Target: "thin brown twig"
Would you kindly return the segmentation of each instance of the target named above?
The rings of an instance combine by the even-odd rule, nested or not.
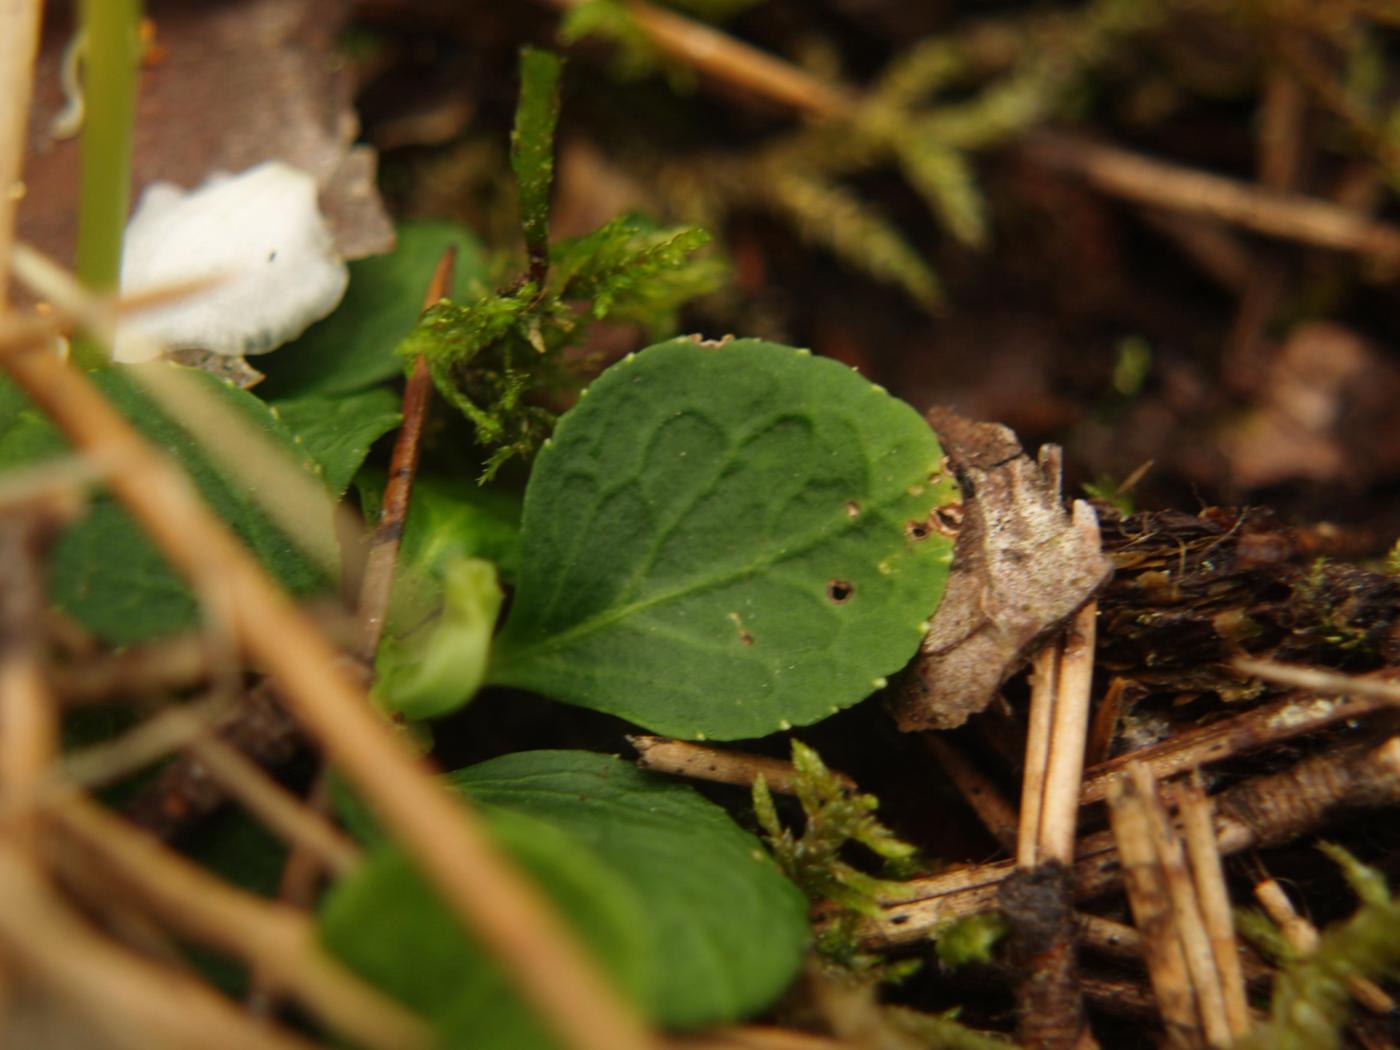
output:
[[[45,601],[40,574],[40,536],[45,526],[38,510],[0,516],[0,797],[4,800],[6,818],[1,825],[19,843],[32,850],[37,829],[35,806],[42,792],[45,776],[57,749],[58,728],[56,706],[45,679],[44,663],[39,635]]]
[[[1097,602],[1091,601],[1070,621],[1060,664],[1052,738],[1040,823],[1040,860],[1050,859],[1067,865],[1073,861],[1084,753],[1091,700],[1091,684],[1094,662]],[[1075,503],[1076,524],[1081,525],[1084,514],[1093,517],[1086,503]],[[1097,535],[1096,522],[1091,529]]]
[[[125,808],[128,819],[161,838],[170,839],[227,801],[227,793],[194,753],[186,751],[166,766]],[[302,729],[282,704],[272,683],[265,678],[212,720],[211,729],[226,743],[266,769],[287,763],[305,741]]]
[[[635,733],[626,737],[638,754],[637,765],[644,770],[748,788],[762,775],[771,791],[794,795],[798,775],[791,763],[777,758],[713,747],[670,738]],[[831,772],[845,788],[856,790],[856,783],[843,773]]]
[[[55,821],[107,875],[111,889],[122,889],[180,932],[258,965],[327,1025],[365,1045],[385,1049],[427,1046],[432,1039],[425,1023],[340,965],[320,947],[315,929],[303,913],[261,899],[230,886],[80,796],[72,795],[52,803],[47,810]]]
[[[743,1025],[697,1035],[672,1036],[667,1045],[674,1050],[858,1050],[858,1045],[849,1041],[795,1030],[759,1025]]]
[[[655,46],[669,56],[707,76],[753,95],[792,109],[808,117],[824,120],[839,119],[850,116],[854,109],[854,100],[844,92],[812,76],[794,65],[751,46],[707,25],[639,0],[629,0],[627,6],[630,17]],[[563,10],[578,6],[581,0],[548,0],[551,6]]]
[[[1081,137],[1040,131],[1029,137],[1023,149],[1029,160],[1077,175],[1100,190],[1149,205],[1203,215],[1273,237],[1393,260],[1400,258],[1400,228],[1380,222],[1330,202],[1296,194],[1272,192],[1241,181],[1150,158]]]
[[[193,582],[218,574],[233,597],[236,632],[250,654],[264,663],[289,706],[409,849],[455,914],[479,935],[505,965],[524,994],[567,1045],[595,1050],[630,1050],[653,1045],[651,1036],[596,970],[544,898],[501,857],[478,820],[375,715],[362,689],[347,676],[335,651],[299,609],[281,593],[219,519],[202,504],[187,478],[143,440],[79,372],[48,354],[12,354],[2,362],[12,378],[79,449],[105,449],[122,464],[109,486],[180,573]]]
[[[1265,912],[1278,926],[1284,938],[1299,955],[1307,955],[1316,949],[1320,936],[1315,926],[1306,918],[1298,914],[1281,885],[1271,877],[1267,877],[1254,885],[1254,895]],[[1395,1000],[1373,981],[1367,978],[1352,975],[1346,978],[1347,987],[1356,1001],[1373,1013],[1385,1016],[1396,1008]]]
[[[336,876],[344,876],[358,868],[362,860],[362,853],[357,845],[328,821],[324,813],[317,811],[274,781],[258,766],[214,735],[201,729],[196,731],[189,745],[206,769],[241,803],[266,826],[296,850],[305,850]]]
[[[1237,1038],[1249,1030],[1250,1022],[1244,975],[1221,859],[1214,831],[1211,804],[1205,793],[1198,769],[1191,777],[1174,785],[1189,860],[1197,897],[1220,981],[1227,1024],[1232,1036]]]
[[[1148,810],[1139,788],[1128,775],[1114,778],[1107,798],[1110,821],[1122,864],[1124,879],[1134,920],[1143,935],[1149,975],[1162,1019],[1171,1040],[1178,1045],[1198,1046],[1201,1035],[1195,999],[1164,878],[1153,844]]]
[[[49,890],[35,869],[8,844],[0,843],[0,897],[6,904],[0,911],[0,941],[8,957],[23,965],[26,978],[49,990],[62,1005],[82,1017],[93,1032],[105,1034],[102,1045],[127,1047],[196,1046],[209,1050],[311,1050],[318,1045],[287,1030],[253,1021],[199,980],[157,965],[95,933]]]
[[[1381,700],[1363,697],[1329,698],[1310,691],[1288,696],[1220,721],[1186,731],[1166,741],[1110,759],[1087,770],[1080,797],[1081,805],[1102,801],[1110,780],[1131,762],[1144,762],[1160,780],[1206,765],[1287,741],[1333,724],[1367,716],[1387,706]]]
[[[1302,761],[1279,773],[1244,781],[1215,797],[1217,812],[1215,835],[1221,856],[1258,846],[1275,846],[1316,829],[1336,808],[1400,805],[1400,740],[1399,736],[1379,745],[1335,749]],[[883,914],[862,923],[856,934],[864,946],[881,949],[919,941],[947,921],[995,908],[999,884],[1015,870],[1014,862],[1003,861],[959,868],[930,877],[910,880],[882,899]],[[1119,884],[1122,869],[1110,833],[1097,831],[1078,840],[1074,870],[1075,899],[1088,900]]]
[[[191,701],[179,706],[169,705],[125,731],[99,743],[68,751],[53,771],[46,788],[45,796],[77,787],[91,789],[105,785],[141,770],[185,747],[221,714],[227,711],[230,702],[220,695]]]
[[[1020,803],[1020,818],[1016,850],[1017,864],[1024,868],[1034,867],[1038,861],[1041,836],[1041,815],[1050,750],[1050,739],[1054,707],[1054,694],[1059,678],[1059,667],[1062,651],[1058,645],[1047,645],[1032,657],[1031,693]]]
[[[399,548],[407,517],[432,390],[432,382],[426,359],[421,354],[414,362],[405,387],[402,404],[402,420],[393,451],[379,515],[370,543],[358,602],[361,630],[358,653],[366,665],[372,665],[385,627]],[[427,309],[447,296],[453,287],[456,247],[449,246],[438,261],[424,296],[423,309]]]
[[[1085,747],[1085,764],[1090,767],[1106,760],[1111,756],[1113,743],[1116,738],[1124,705],[1124,698],[1129,688],[1129,679],[1115,675],[1110,681],[1104,695],[1094,710]]]
[[[970,759],[936,732],[922,733],[926,745],[959,792],[997,842],[1007,850],[1015,850],[1018,834],[1017,810],[1002,795],[992,779],[984,774]]]
[[[1311,691],[1323,695],[1366,698],[1390,705],[1400,705],[1400,683],[1377,676],[1358,676],[1317,668],[1285,664],[1265,660],[1238,658],[1231,665],[1239,672],[1278,684]]]
[[[0,315],[5,315],[9,302],[9,275],[15,213],[23,192],[21,178],[34,64],[38,49],[42,6],[41,0],[4,0],[0,5]]]
[[[1232,1040],[1221,979],[1202,911],[1188,867],[1184,849],[1161,798],[1157,782],[1145,765],[1130,766],[1129,773],[1147,815],[1149,837],[1171,906],[1173,922],[1181,947],[1207,1045],[1223,1050]]]

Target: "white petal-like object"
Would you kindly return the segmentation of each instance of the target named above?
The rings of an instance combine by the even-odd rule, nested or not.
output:
[[[237,175],[215,174],[195,191],[187,192],[169,183],[151,183],[126,228],[120,285],[125,296],[204,278],[216,280],[216,285],[169,306],[139,312],[120,322],[115,341],[114,360],[128,362],[150,358],[157,348],[203,350],[226,355],[260,354],[286,343],[333,310],[344,294],[349,275],[317,206],[317,188],[311,176],[283,162],[268,161]]]

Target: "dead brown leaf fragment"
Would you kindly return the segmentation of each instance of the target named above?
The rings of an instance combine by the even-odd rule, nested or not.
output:
[[[1079,527],[1062,505],[1059,449],[1047,445],[1033,462],[1007,427],[968,420],[947,407],[931,409],[927,415],[963,487],[964,500],[947,591],[893,707],[896,720],[903,731],[955,728],[986,707],[1002,683],[1023,665],[1031,651],[1089,600],[1112,572],[1094,537]]]
[[[313,175],[320,190],[320,201],[342,256],[353,259],[385,251],[393,244],[393,230],[375,185],[376,156],[370,148],[353,145],[360,125],[351,105],[352,80],[349,65],[333,51],[337,35],[350,12],[347,0],[240,0],[208,5],[152,0],[146,5],[159,50],[140,71],[133,145],[133,205],[145,186],[160,179],[191,189],[215,171],[238,172],[269,159],[280,159]],[[79,142],[76,137],[56,138],[53,121],[66,104],[59,69],[74,28],[64,12],[47,18],[35,76],[18,236],[58,260],[71,261],[76,240]]]

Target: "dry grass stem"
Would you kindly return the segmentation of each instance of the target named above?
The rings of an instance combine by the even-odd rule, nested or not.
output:
[[[697,1035],[684,1035],[672,1037],[666,1045],[673,1050],[859,1050],[859,1044],[826,1036],[789,1029],[759,1025],[742,1025]]]
[[[138,771],[187,746],[230,707],[230,700],[221,696],[215,696],[160,710],[125,732],[101,743],[68,752],[53,772],[48,788],[49,793],[60,793],[74,786],[93,788],[108,784]]]
[[[41,465],[6,470],[0,481],[0,513],[13,513],[26,509],[44,509],[52,518],[65,519],[81,512],[87,489],[101,481],[111,469],[111,464],[93,456],[65,456],[47,461]]]
[[[45,668],[40,637],[45,598],[40,577],[40,538],[46,524],[33,513],[17,513],[0,516],[0,793],[6,818],[1,826],[28,849],[34,847],[38,803],[47,771],[58,747],[57,709],[45,679]]]
[[[1217,1048],[1227,1047],[1232,1038],[1219,971],[1183,846],[1160,795],[1158,784],[1146,767],[1134,764],[1129,772],[1147,815],[1149,836],[1171,905],[1173,918],[1198,1008],[1206,1045]]]
[[[1091,682],[1094,662],[1097,604],[1092,601],[1070,621],[1060,665],[1050,752],[1040,824],[1040,857],[1069,864],[1073,859],[1085,746],[1091,701]],[[1076,504],[1076,518],[1082,505]]]
[[[306,616],[269,579],[218,518],[202,504],[188,479],[135,433],[83,376],[60,360],[40,353],[11,356],[2,362],[16,383],[47,413],[77,448],[111,451],[125,467],[110,479],[112,490],[180,573],[193,582],[219,577],[233,595],[236,632],[247,651],[266,666],[288,705],[361,791],[384,822],[404,842],[454,912],[501,958],[526,996],[569,1046],[597,1050],[631,1050],[652,1045],[651,1037],[597,971],[541,895],[498,854],[480,823],[374,713],[362,689],[347,676],[335,651]]]
[[[1176,798],[1197,897],[1219,978],[1228,1027],[1232,1036],[1239,1037],[1249,1029],[1250,1021],[1244,975],[1222,863],[1215,834],[1211,804],[1200,783],[1200,774],[1198,769],[1191,777],[1174,785]]]
[[[1109,817],[1117,845],[1134,922],[1144,936],[1145,958],[1161,1018],[1174,1045],[1199,1046],[1201,1034],[1195,999],[1164,876],[1152,841],[1151,818],[1140,790],[1129,777],[1115,778],[1108,796]]]
[[[1385,702],[1372,698],[1355,697],[1336,699],[1307,692],[1289,696],[1196,729],[1190,729],[1166,741],[1113,758],[1087,770],[1079,801],[1085,805],[1102,800],[1112,779],[1132,762],[1140,762],[1148,766],[1156,777],[1162,780],[1193,769],[1302,736],[1333,724],[1366,716],[1384,707]]]
[[[273,780],[261,769],[238,751],[207,732],[197,732],[189,744],[203,764],[240,803],[295,849],[302,849],[313,855],[330,871],[339,876],[349,874],[360,865],[363,856],[357,845],[329,822],[324,814],[313,809]]]
[[[185,935],[243,958],[274,979],[325,1024],[363,1044],[384,1049],[428,1046],[431,1037],[424,1023],[336,962],[320,947],[314,927],[304,914],[237,890],[77,795],[51,805],[53,820],[82,846],[84,852],[107,873],[110,882]]]
[[[1240,658],[1234,661],[1232,667],[1241,673],[1278,684],[1311,691],[1323,695],[1367,699],[1400,706],[1400,684],[1379,676],[1357,676],[1321,669],[1283,664],[1264,660]]]
[[[922,734],[926,745],[963,798],[974,811],[993,838],[1006,850],[1015,850],[1018,837],[1018,818],[1016,810],[1002,795],[995,783],[955,747],[934,731]]]
[[[1019,814],[1020,814],[1016,852],[1017,863],[1024,868],[1034,867],[1039,861],[1039,849],[1041,838],[1041,815],[1050,751],[1050,741],[1062,648],[1057,644],[1049,644],[1032,657],[1031,692]]]
[[[638,754],[637,765],[644,770],[749,788],[760,775],[764,777],[770,790],[785,794],[795,794],[797,775],[791,763],[780,759],[730,750],[652,735],[636,734],[626,737]],[[848,789],[855,790],[858,785],[844,774],[832,770],[833,775]]]
[[[1081,138],[1043,132],[1031,136],[1024,150],[1034,162],[1076,174],[1100,190],[1145,204],[1203,215],[1262,234],[1321,247],[1382,257],[1388,260],[1400,258],[1400,229],[1332,203],[1304,196],[1266,190],[1245,182],[1153,159]]]
[[[42,9],[41,0],[0,0],[0,315],[4,315],[9,302],[9,272],[15,213],[23,193],[21,178],[34,64],[38,48]]]
[[[1254,885],[1254,895],[1264,911],[1278,926],[1284,938],[1299,955],[1306,955],[1314,951],[1319,940],[1319,933],[1310,921],[1297,913],[1282,886],[1269,876]],[[1350,976],[1346,981],[1349,990],[1358,1003],[1371,1012],[1380,1015],[1390,1014],[1396,1007],[1394,999],[1373,981],[1364,977]]]
[[[712,27],[647,3],[631,0],[627,6],[634,23],[645,33],[652,44],[670,57],[704,75],[753,96],[784,106],[812,118],[828,120],[849,117],[854,109],[854,99],[795,66],[738,40]],[[581,0],[548,0],[555,8],[565,9],[576,7]]]
[[[1303,761],[1279,773],[1242,782],[1217,796],[1216,840],[1220,854],[1227,855],[1258,846],[1274,846],[1312,832],[1340,808],[1400,805],[1400,737],[1377,746],[1334,749]],[[858,932],[862,944],[873,949],[915,943],[946,922],[995,907],[998,885],[1015,870],[1014,862],[1004,861],[964,867],[901,884],[899,893],[882,899],[883,915],[864,921]],[[1111,833],[1099,832],[1079,838],[1074,867],[1074,895],[1077,900],[1087,900],[1120,884],[1121,868]]]
[[[1111,679],[1103,697],[1093,711],[1085,747],[1085,765],[1091,767],[1108,759],[1111,755],[1113,743],[1116,738],[1124,704],[1124,698],[1129,682],[1126,678],[1117,675]]]
[[[51,684],[64,704],[84,704],[105,702],[116,696],[136,697],[166,694],[190,688],[206,680],[209,672],[205,640],[201,634],[190,632],[171,636],[149,644],[133,646],[56,667],[51,672]]]
[[[104,1034],[103,1044],[136,1050],[164,1046],[199,1047],[203,1050],[310,1050],[318,1044],[274,1026],[256,1023],[197,979],[150,962],[95,933],[49,890],[34,867],[10,846],[0,842],[0,897],[6,904],[0,911],[0,941],[8,957],[23,966],[26,977],[40,985],[59,1003],[83,1017],[92,1031]]]

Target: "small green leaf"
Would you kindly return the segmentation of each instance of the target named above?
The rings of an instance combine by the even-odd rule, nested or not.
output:
[[[50,588],[53,601],[100,637],[114,644],[128,644],[189,627],[197,621],[197,605],[185,586],[140,529],[109,495],[95,497],[88,513],[61,533],[50,554]],[[142,393],[136,370],[177,367],[159,363],[98,370],[89,376],[122,414],[134,423],[144,436],[173,456],[189,472],[215,513],[233,528],[273,576],[293,594],[307,595],[326,588],[330,582],[313,561],[270,520],[246,485],[220,471],[187,431],[167,417]],[[308,458],[284,423],[259,398],[202,372],[192,372],[190,377],[286,452],[290,460],[319,475],[320,467]],[[0,470],[28,466],[63,453],[66,443],[36,408],[24,409],[0,441]],[[307,528],[330,527],[329,517],[322,523],[307,523]]]
[[[657,345],[609,369],[561,420],[552,444],[540,451],[527,489],[522,530],[522,566],[511,616],[495,650],[488,680],[613,713],[670,736],[733,739],[813,722],[867,697],[912,656],[945,587],[952,548],[936,513],[959,497],[932,431],[914,411],[838,363],[753,339],[710,348],[682,339]]]
[[[501,598],[496,574],[512,579],[518,559],[519,498],[515,493],[481,487],[471,482],[426,475],[416,480],[399,553],[386,634],[377,659],[376,697],[384,707],[416,719],[435,717],[470,699],[480,684]],[[384,480],[381,472],[369,471],[357,478],[367,521],[377,518]]]
[[[507,977],[479,943],[464,931],[399,848],[385,845],[359,871],[336,884],[319,909],[322,942],[349,967],[434,1023],[443,1047],[471,1047],[475,1050],[554,1050],[558,1045],[517,995]],[[493,837],[554,902],[617,985],[631,997],[644,1002],[650,989],[649,948],[645,932],[649,919],[628,886],[575,839],[541,821],[507,810],[485,812]]]
[[[456,558],[442,568],[440,577],[424,583],[439,593],[440,607],[435,615],[405,634],[386,636],[376,658],[377,679],[373,691],[375,699],[385,708],[415,720],[441,716],[469,701],[479,688],[485,673],[490,645],[502,599],[495,568],[490,562],[474,558]]]
[[[376,440],[397,427],[401,420],[400,399],[388,388],[374,388],[356,393],[331,397],[309,396],[279,401],[272,406],[305,451],[320,465],[328,488],[337,496],[344,493]]]
[[[757,840],[734,824],[726,813],[690,788],[647,775],[618,758],[584,752],[540,751],[511,754],[449,775],[452,783],[479,803],[509,809],[543,820],[581,840],[629,886],[643,905],[657,983],[651,1013],[660,1023],[679,1028],[739,1020],[769,1005],[795,977],[808,937],[805,899],[778,871]]]
[[[520,56],[521,92],[511,139],[511,163],[517,185],[522,232],[532,263],[542,264],[548,257],[549,214],[554,168],[554,138],[559,112],[559,85],[562,63],[558,57],[547,51],[526,47]]]
[[[416,323],[433,271],[446,248],[456,247],[455,277],[449,299],[469,300],[485,292],[486,265],[480,243],[472,233],[452,223],[419,221],[402,224],[398,229],[398,244],[390,254],[350,262],[350,280],[345,297],[334,313],[308,330],[303,336],[257,363],[268,374],[258,393],[273,400],[312,395],[332,395],[358,390],[402,375],[403,363],[394,350]]]
[[[455,557],[480,557],[494,562],[505,580],[513,581],[519,561],[520,496],[516,492],[500,488],[483,487],[468,479],[450,479],[428,473],[415,480],[399,556],[401,563],[414,566],[417,572],[432,573]],[[362,509],[368,521],[378,517],[384,481],[383,472],[366,470],[357,477],[356,484],[362,498]]]

